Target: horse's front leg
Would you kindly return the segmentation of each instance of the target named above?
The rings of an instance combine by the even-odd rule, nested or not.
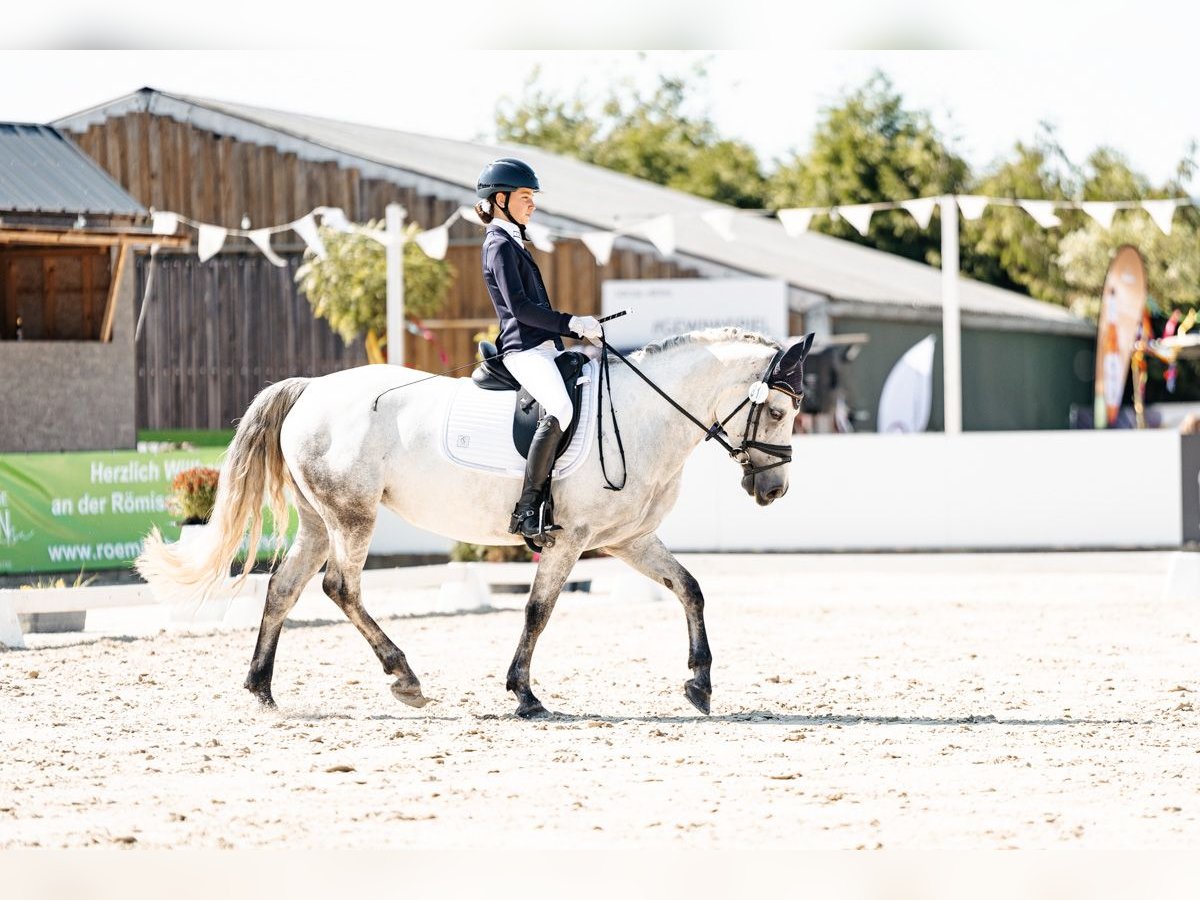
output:
[[[547,715],[547,711],[532,691],[530,671],[532,655],[538,638],[546,626],[562,588],[581,553],[582,542],[561,531],[553,547],[543,550],[525,610],[524,625],[517,649],[507,674],[506,689],[515,693],[519,703],[516,713],[520,718],[532,718]]]
[[[688,665],[694,676],[684,684],[685,695],[698,710],[706,715],[710,712],[711,685],[710,676],[712,657],[707,637],[704,619],[704,598],[698,582],[678,561],[654,534],[649,534],[622,545],[605,548],[607,552],[625,562],[638,571],[671,589],[680,600],[684,608],[689,634],[689,648]]]

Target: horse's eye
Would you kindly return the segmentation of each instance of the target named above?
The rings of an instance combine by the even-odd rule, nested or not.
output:
[[[783,419],[784,415],[782,411],[775,409],[770,409],[769,413],[772,419],[776,421],[779,421]]]

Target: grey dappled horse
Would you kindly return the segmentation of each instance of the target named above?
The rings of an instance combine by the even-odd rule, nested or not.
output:
[[[418,527],[461,541],[487,545],[520,544],[506,529],[521,481],[459,466],[440,452],[445,408],[458,380],[389,365],[372,365],[312,378],[290,378],[258,393],[238,426],[224,464],[214,514],[194,543],[166,544],[155,529],[148,537],[136,568],[157,588],[181,599],[202,597],[225,581],[249,523],[249,546],[257,547],[262,533],[264,493],[279,537],[288,520],[286,490],[300,514],[294,542],[270,579],[261,626],[245,686],[264,704],[270,705],[273,664],[282,626],[305,584],[325,565],[323,589],[369,642],[387,673],[397,677],[390,690],[404,703],[418,708],[428,702],[405,656],[362,607],[359,581],[381,503]],[[677,500],[684,463],[706,432],[670,406],[626,365],[613,361],[609,391],[616,408],[627,461],[628,482],[621,492],[607,491],[596,446],[577,470],[554,483],[555,520],[564,527],[553,546],[543,551],[526,608],[523,631],[507,677],[507,689],[516,693],[522,718],[546,713],[530,686],[530,666],[535,644],[575,563],[584,551],[597,547],[672,590],[683,604],[689,633],[687,697],[701,712],[709,713],[711,656],[703,618],[704,600],[698,582],[665,547],[654,532]],[[785,494],[796,399],[784,390],[763,387],[769,370],[790,359],[793,378],[800,372],[807,343],[783,355],[775,341],[735,329],[717,329],[666,339],[630,355],[629,359],[680,406],[705,423],[722,421],[756,392],[755,416],[739,413],[724,426],[742,464],[742,487],[762,506]],[[609,427],[603,441],[610,474],[621,462]],[[755,434],[745,435],[752,417]]]

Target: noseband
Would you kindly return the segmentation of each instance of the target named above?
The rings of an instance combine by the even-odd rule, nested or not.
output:
[[[610,490],[619,491],[624,487],[627,475],[627,469],[619,487],[609,479],[605,467],[603,450],[602,409],[604,380],[612,381],[608,371],[608,353],[614,354],[678,411],[705,433],[705,441],[714,440],[724,448],[731,458],[741,466],[745,477],[753,477],[760,473],[789,463],[793,457],[790,444],[771,444],[756,440],[763,407],[771,389],[783,389],[769,386],[771,376],[785,351],[778,350],[760,379],[753,384],[747,396],[723,419],[706,426],[660,388],[602,337],[603,349],[598,388],[598,410],[600,459],[604,476]],[[746,426],[741,443],[735,446],[730,443],[725,426],[746,404],[750,404]],[[751,449],[778,458],[774,463],[756,466],[750,458]],[[610,387],[610,413],[624,468],[624,453],[613,410]],[[786,390],[797,407],[801,398]]]

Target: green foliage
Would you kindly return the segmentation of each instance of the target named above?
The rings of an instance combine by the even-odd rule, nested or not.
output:
[[[296,273],[296,280],[312,307],[315,315],[328,321],[332,329],[342,337],[346,344],[370,332],[380,335],[386,334],[386,253],[382,244],[362,234],[337,232],[323,227],[320,232],[328,255],[320,260],[308,249],[305,253],[305,262]],[[428,258],[412,240],[421,230],[414,222],[406,227],[403,257],[406,314],[420,318],[433,316],[441,309],[456,273],[450,263]],[[366,228],[377,229],[384,227],[380,221],[366,223]]]
[[[707,76],[702,68],[696,68],[687,78],[663,75],[651,96],[644,96],[629,85],[612,88],[604,98],[588,97],[580,91],[567,99],[539,88],[536,68],[526,84],[524,96],[517,102],[501,102],[496,115],[497,137],[502,141],[540,147],[639,178],[738,207],[755,208],[763,206],[765,183],[758,157],[749,144],[722,136],[706,112],[692,115],[687,108],[688,87],[694,92]]]
[[[533,555],[526,545],[522,544],[517,545],[491,546],[458,542],[453,545],[450,554],[450,560],[460,562],[525,562],[532,561]]]
[[[219,470],[211,467],[197,466],[178,473],[172,481],[171,492],[166,500],[167,510],[182,524],[202,524],[208,521],[214,508],[219,479]]]
[[[823,110],[809,151],[786,162],[769,178],[767,197],[772,208],[848,205],[886,200],[894,201],[951,193],[961,193],[968,179],[968,164],[951,150],[931,122],[927,113],[906,109],[902,98],[885,75],[876,71],[864,85],[842,97],[840,102]],[[934,262],[941,241],[936,218],[923,230],[906,211],[877,212],[865,238],[846,222],[818,219],[812,224],[815,230],[926,262]]]
[[[93,574],[84,579],[82,568],[71,584],[67,585],[64,578],[60,576],[56,578],[38,578],[34,583],[22,585],[19,589],[24,590],[75,589],[85,588],[95,581],[98,576]]]

